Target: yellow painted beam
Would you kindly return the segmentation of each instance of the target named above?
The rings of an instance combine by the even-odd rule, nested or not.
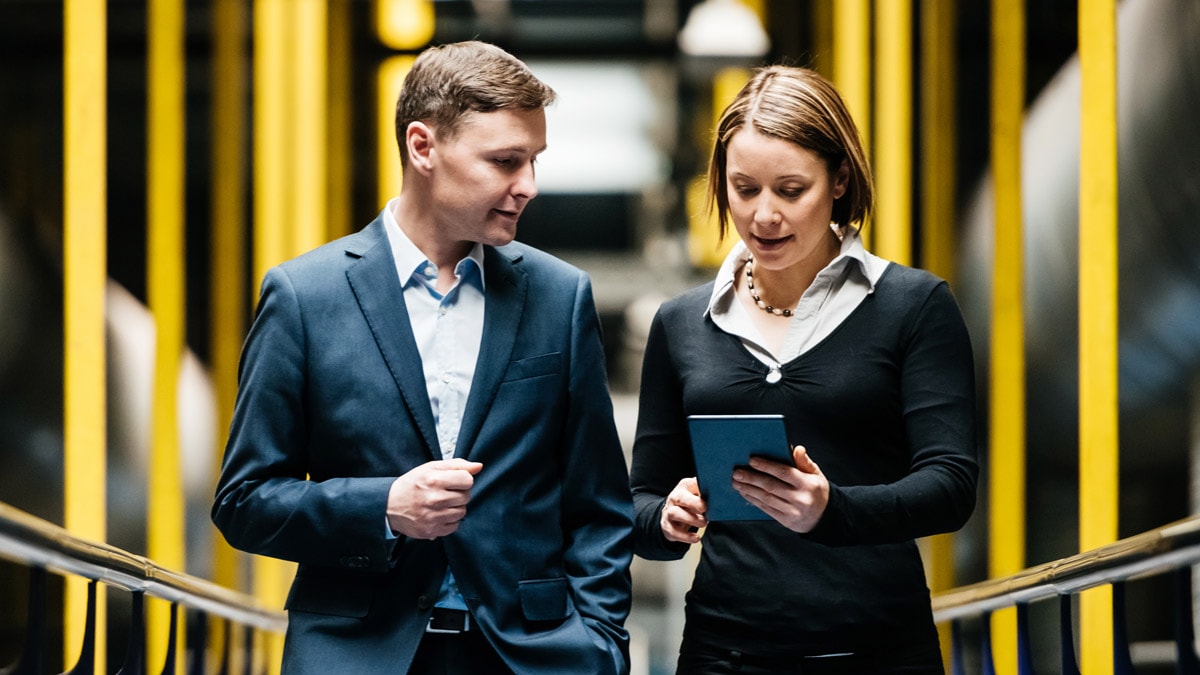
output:
[[[1024,103],[1025,51],[1025,19],[1023,5],[1005,0],[991,0],[991,167],[994,189],[994,248],[990,354],[991,359],[989,482],[989,575],[993,578],[1013,574],[1025,568],[1025,451],[1025,388],[1022,190],[1021,186],[1021,133]],[[992,643],[997,673],[1016,673],[1017,664],[1015,608],[1009,608],[992,614]]]
[[[351,0],[331,0],[328,9],[328,96],[328,137],[327,141],[328,171],[328,219],[327,236],[332,239],[348,234],[356,228],[352,215],[352,155],[353,149],[351,104],[353,93],[351,87],[352,68],[351,61],[352,47]]]
[[[403,80],[415,61],[415,56],[393,56],[380,63],[376,75],[377,86],[376,121],[377,150],[376,154],[377,196],[379,210],[389,199],[400,193],[402,178],[398,144],[395,129],[395,115],[397,98],[401,88]]]
[[[225,440],[231,420],[237,385],[237,365],[246,328],[247,304],[243,270],[246,257],[244,240],[246,199],[244,157],[247,149],[244,83],[248,55],[243,46],[247,25],[245,0],[214,0],[212,11],[213,60],[211,74],[213,85],[211,138],[211,263],[210,284],[211,308],[210,323],[211,369],[216,398],[216,438],[214,476],[219,472]],[[220,585],[237,590],[245,588],[238,574],[238,554],[214,529],[213,536],[213,580]]]
[[[184,9],[182,0],[150,0],[148,7],[147,199],[147,291],[149,307],[155,321],[156,339],[150,460],[147,488],[147,556],[166,568],[185,572],[185,507],[180,455],[178,408],[178,385],[184,348],[185,296],[184,191],[185,118]],[[157,669],[167,656],[171,606],[164,600],[146,598],[146,636],[147,662]],[[167,671],[182,672],[182,663],[177,657],[174,665],[168,664]],[[183,640],[183,616],[179,619],[177,639]],[[183,642],[178,642],[176,655],[183,652]]]
[[[253,110],[254,166],[253,184],[254,222],[253,255],[254,284],[251,292],[256,300],[259,283],[269,268],[285,260],[289,250],[286,227],[291,215],[288,179],[290,158],[288,145],[292,137],[289,128],[294,118],[294,111],[288,110],[288,44],[290,27],[289,0],[255,0],[253,19],[254,54],[253,59],[254,106]]]
[[[836,0],[833,11],[833,61],[832,65],[833,81],[840,93],[858,128],[865,151],[871,153],[871,130],[872,126],[870,72],[871,55],[870,0]],[[868,248],[872,246],[873,228],[863,222],[863,239]]]
[[[875,116],[875,175],[878,195],[873,239],[875,252],[884,258],[906,266],[912,263],[912,128],[913,110],[912,87],[912,0],[888,0],[877,4],[874,20],[876,46],[875,57],[875,106],[880,113]]]
[[[692,265],[701,268],[718,268],[739,239],[736,230],[731,227],[726,231],[724,240],[720,240],[717,213],[710,209],[706,199],[708,192],[707,173],[700,173],[688,183],[685,196],[685,206],[688,218],[688,254]],[[697,141],[697,146],[708,150],[712,148],[715,140],[717,126],[724,111],[752,76],[749,69],[738,67],[727,67],[719,70],[713,78],[711,94],[711,119],[708,125],[704,126]],[[725,189],[722,185],[716,189]]]
[[[812,27],[812,48],[813,62],[811,66],[828,79],[833,80],[832,63],[834,51],[833,6],[833,0],[818,0],[810,5],[810,20]]]
[[[106,154],[107,110],[106,12],[104,4],[85,0],[64,0],[64,158],[63,196],[64,204],[64,525],[72,534],[98,542],[106,541],[106,410],[105,303],[107,232]],[[69,668],[78,658],[86,624],[87,584],[83,578],[69,577],[65,583],[63,653]],[[96,673],[106,672],[106,605],[103,585],[97,587],[96,640]]]
[[[919,89],[921,100],[920,138],[921,148],[921,234],[920,261],[923,268],[953,283],[955,275],[954,256],[956,245],[956,175],[957,153],[955,134],[956,126],[956,68],[954,44],[956,39],[956,2],[952,0],[921,0],[920,10],[921,72]]]
[[[1081,123],[1079,255],[1079,311],[1080,551],[1088,550],[1116,541],[1118,533],[1119,476],[1118,433],[1118,268],[1116,52],[1117,29],[1115,0],[1081,0],[1079,4],[1079,49],[1081,72]],[[1082,672],[1100,674],[1113,673],[1112,587],[1106,586],[1083,592],[1080,597],[1080,663]]]
[[[287,61],[289,72],[291,104],[289,108],[293,117],[289,144],[292,149],[292,160],[288,166],[291,173],[291,217],[286,228],[291,236],[289,258],[317,247],[327,241],[327,135],[328,14],[325,0],[291,0],[289,8],[291,27],[288,44],[290,55]]]
[[[955,73],[956,5],[954,0],[921,0],[919,12],[920,64],[919,90],[920,102],[920,188],[921,212],[920,263],[923,268],[954,284],[953,258],[956,245],[956,156]],[[934,593],[950,590],[956,583],[952,533],[930,537],[928,541],[928,571],[930,590]],[[952,639],[949,623],[938,625],[944,663],[950,664]]]

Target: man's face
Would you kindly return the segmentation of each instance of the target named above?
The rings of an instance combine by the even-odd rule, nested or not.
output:
[[[534,171],[535,158],[546,148],[546,127],[544,110],[502,110],[484,113],[468,113],[452,139],[437,137],[431,151],[431,181],[437,230],[433,235],[445,244],[476,242],[496,246],[507,244],[514,239],[518,219],[525,206],[537,193]]]

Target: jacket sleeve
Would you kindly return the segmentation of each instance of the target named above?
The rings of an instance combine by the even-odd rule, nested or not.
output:
[[[270,270],[263,280],[258,312],[242,352],[237,400],[211,515],[214,523],[233,547],[249,552],[303,563],[365,571],[385,571],[398,540],[388,538],[385,515],[388,492],[394,477],[343,477],[316,482],[308,479],[308,429],[313,412],[307,403],[306,332],[298,296],[286,272],[279,267]]]
[[[653,319],[645,350],[640,387],[637,431],[633,449],[631,479],[635,511],[635,553],[649,560],[674,560],[682,558],[690,547],[686,544],[665,540],[660,523],[660,514],[667,496],[681,479],[695,475],[694,461],[690,453],[682,403],[682,389],[668,346],[661,309]]]
[[[564,525],[566,536],[565,566],[578,610],[586,626],[605,645],[614,659],[615,672],[625,672],[628,667],[628,633],[623,626],[631,605],[632,582],[630,578],[632,511],[627,468],[614,422],[598,316],[588,278],[581,274],[576,290],[572,321],[568,416],[563,442],[564,464]]]

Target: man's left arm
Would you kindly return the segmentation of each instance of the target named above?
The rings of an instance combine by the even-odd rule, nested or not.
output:
[[[580,274],[571,319],[571,352],[569,362],[569,405],[563,440],[564,491],[563,519],[567,540],[564,558],[577,609],[590,630],[620,661],[617,672],[624,672],[628,663],[628,634],[623,625],[630,609],[633,512],[626,463],[614,422],[599,321],[588,277]]]

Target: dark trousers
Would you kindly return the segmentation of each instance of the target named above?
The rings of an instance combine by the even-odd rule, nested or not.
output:
[[[685,639],[681,646],[676,675],[944,675],[940,652],[926,653],[916,650],[909,654],[896,653],[868,656],[858,655],[819,657],[763,657],[704,645]]]
[[[513,675],[512,671],[508,668],[481,632],[476,629],[456,634],[426,633],[419,646],[409,670],[409,675]]]

